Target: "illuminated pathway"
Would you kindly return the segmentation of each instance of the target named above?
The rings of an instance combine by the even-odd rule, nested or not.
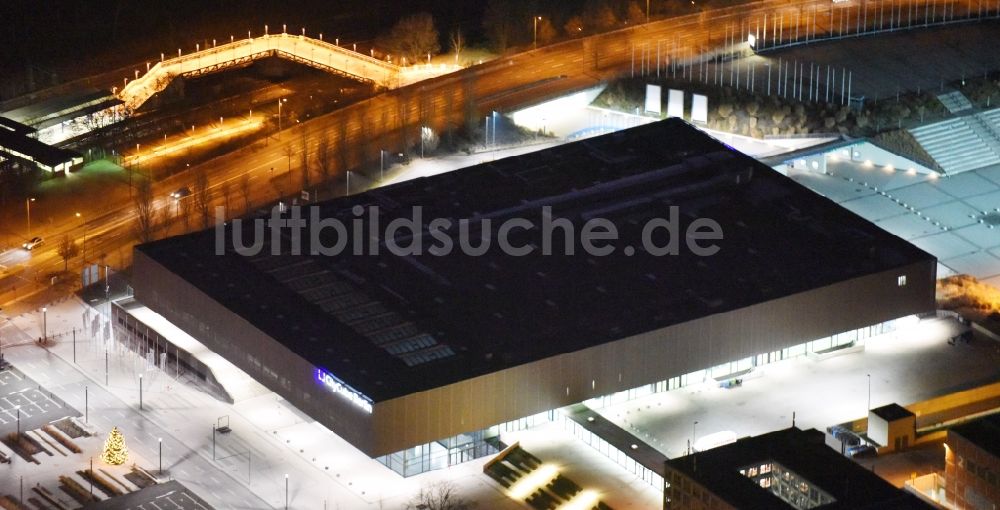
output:
[[[178,57],[168,58],[161,52],[161,61],[151,66],[147,65],[147,73],[140,75],[136,70],[136,79],[125,82],[122,90],[115,89],[116,94],[131,109],[136,109],[155,94],[167,87],[172,80],[179,76],[194,76],[247,65],[255,60],[275,56],[325,71],[373,83],[386,88],[395,88],[457,70],[460,66],[450,65],[421,65],[402,67],[324,41],[300,35],[281,33],[248,38],[217,45],[202,50],[199,45],[196,52],[183,56],[178,49]]]
[[[242,118],[238,120],[214,124],[196,133],[192,131],[187,131],[170,139],[165,139],[164,142],[149,149],[141,149],[127,157],[126,162],[133,165],[145,163],[155,158],[172,156],[191,148],[216,142],[255,131],[263,127],[263,120],[258,115],[258,118]]]

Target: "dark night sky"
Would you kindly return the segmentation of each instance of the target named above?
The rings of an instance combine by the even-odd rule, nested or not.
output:
[[[440,31],[445,32],[453,26],[466,25],[469,29],[478,28],[484,2],[448,0],[336,0],[314,1],[232,0],[160,0],[152,1],[118,0],[4,0],[0,5],[2,64],[24,65],[28,61],[43,68],[87,56],[92,56],[123,46],[129,53],[152,54],[166,48],[193,46],[196,41],[214,37],[224,38],[232,33],[245,35],[248,28],[262,33],[264,23],[279,27],[284,22],[298,30],[304,25],[312,34],[320,31],[346,39],[367,40],[395,22],[401,15],[424,10],[433,13]]]
[[[156,54],[165,49],[193,47],[195,42],[213,38],[227,38],[229,34],[245,35],[248,28],[259,34],[267,22],[272,28],[287,22],[289,31],[305,26],[310,33],[322,32],[329,37],[340,37],[342,41],[369,40],[390,27],[403,15],[424,11],[432,13],[443,39],[454,28],[460,27],[474,42],[480,36],[482,15],[488,0],[314,0],[308,1],[232,0],[1,0],[0,8],[0,68],[21,72],[29,64],[41,70],[59,71],[63,66],[102,56],[122,63]],[[511,15],[516,17],[518,11],[534,11],[559,16],[582,9],[585,0],[500,0],[511,5]],[[625,0],[612,0],[611,4],[626,4]]]

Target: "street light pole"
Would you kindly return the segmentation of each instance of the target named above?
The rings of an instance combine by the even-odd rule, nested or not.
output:
[[[86,264],[86,245],[87,229],[88,223],[86,219],[84,219],[83,224],[84,230],[82,246],[81,245],[82,253],[82,260],[85,267]],[[82,214],[78,212],[74,214],[78,218],[82,218]]]
[[[47,307],[43,307],[42,309],[43,317],[43,342],[48,340],[47,339]]]
[[[285,510],[288,510],[288,499],[289,501],[288,491],[289,475],[285,473]]]
[[[283,103],[287,102],[287,98],[283,98],[279,100],[278,101],[278,136],[280,139],[281,123],[281,108]]]
[[[380,181],[384,181],[384,156],[385,152],[384,149],[380,149]]]
[[[35,201],[35,198],[29,198],[31,197],[25,199],[26,207],[26,216],[27,224],[28,238],[31,239],[31,234],[30,211],[30,203]]]
[[[865,374],[867,375],[868,385],[868,398],[867,411],[869,411],[870,413],[871,407],[871,375],[869,374]]]
[[[696,429],[697,425],[699,422],[694,420],[693,424],[692,433],[692,444],[691,448],[693,454],[694,451],[694,445],[696,441]]]
[[[542,20],[541,16],[535,16],[533,22],[534,20],[533,45],[533,49],[537,49],[537,29],[538,21]]]
[[[162,438],[158,438],[159,452],[159,464],[158,475],[162,475],[163,470],[162,469]]]
[[[139,376],[139,409],[143,411],[143,378],[141,374]]]

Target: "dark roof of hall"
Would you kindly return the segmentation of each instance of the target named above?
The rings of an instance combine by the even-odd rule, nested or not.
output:
[[[720,498],[740,508],[751,508],[761,510],[790,510],[791,506],[741,473],[741,469],[756,467],[765,463],[777,463],[828,494],[837,501],[821,506],[825,510],[929,510],[933,508],[907,492],[895,487],[869,470],[827,446],[823,433],[814,429],[804,430],[791,428],[741,439],[734,443],[666,461],[669,468],[680,472]]]
[[[415,179],[318,204],[323,218],[337,217],[351,229],[355,206],[379,206],[381,230],[395,217],[408,217],[413,206],[421,206],[424,225],[434,218],[493,219],[494,228],[505,218],[528,217],[538,226],[541,206],[551,205],[554,216],[571,219],[577,229],[592,216],[610,219],[619,230],[618,248],[609,256],[583,255],[577,242],[575,256],[505,256],[493,247],[484,256],[464,256],[457,248],[448,255],[394,256],[383,246],[378,256],[281,256],[290,260],[249,258],[233,253],[229,226],[226,256],[215,256],[213,231],[166,239],[137,248],[320,368],[325,368],[377,402],[557,355],[923,260],[931,256],[679,120],[669,120],[430,177]],[[641,231],[648,218],[668,218],[670,206],[678,206],[681,230],[696,217],[712,218],[721,225],[724,236],[717,255],[697,257],[681,243],[680,255],[655,257],[640,250],[630,257],[623,254],[623,246],[641,246]],[[348,286],[354,302],[388,312],[377,316],[384,324],[406,322],[403,335],[416,335],[417,342],[379,347],[340,311],[323,294]],[[514,229],[511,244],[541,246],[540,227],[527,231]],[[400,359],[406,349],[419,349],[424,362],[411,366]],[[366,325],[367,333],[392,340],[394,331],[372,333]],[[334,245],[330,228],[325,230],[324,245]],[[665,245],[664,229],[658,229],[657,245]],[[353,253],[350,238],[342,254]],[[262,270],[283,264],[284,270]],[[292,277],[311,276],[289,283]]]

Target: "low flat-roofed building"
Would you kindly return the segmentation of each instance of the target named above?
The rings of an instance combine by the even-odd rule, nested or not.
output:
[[[933,508],[913,495],[895,487],[869,470],[828,447],[823,433],[814,429],[804,430],[793,428],[741,439],[734,443],[666,461],[665,471],[664,510],[729,510],[733,509],[776,510],[809,510],[815,508],[826,510],[921,510]]]
[[[945,488],[946,500],[954,508],[962,510],[990,510],[1000,507],[1000,415],[994,414],[953,427],[948,430],[945,454]]]
[[[60,172],[69,171],[84,160],[80,154],[70,150],[54,147],[29,136],[30,133],[19,133],[12,130],[0,128],[0,158],[16,160],[24,164],[35,165],[44,170],[51,172]]]
[[[114,95],[109,92],[92,89],[83,89],[76,92],[62,95],[44,100],[35,102],[25,106],[4,112],[3,116],[29,126],[36,127],[48,121],[74,115],[79,112],[107,102],[114,99]]]
[[[511,427],[575,402],[643,388],[662,392],[685,384],[684,375],[697,371],[736,373],[756,365],[864,339],[888,330],[896,319],[934,310],[935,258],[679,120],[670,120],[431,177],[413,180],[314,205],[315,210],[285,212],[303,215],[304,231],[337,221],[355,234],[340,236],[334,228],[303,237],[305,255],[290,254],[291,232],[257,238],[253,222],[230,222],[221,229],[175,237],[137,247],[134,258],[135,298],[365,452],[406,475],[461,459],[499,425]],[[575,253],[567,255],[561,231],[579,232],[594,218],[605,219],[619,231],[611,253],[586,252],[578,235],[569,235]],[[700,218],[717,222],[724,238],[700,242],[719,249],[704,257],[687,245],[684,232]],[[512,257],[496,247],[498,227],[522,219],[533,227],[509,229],[508,243],[531,252]],[[460,250],[461,219],[474,247],[491,228],[493,247],[475,255]],[[392,220],[414,218],[420,234],[385,232]],[[387,248],[417,240],[427,243],[420,254],[396,255]],[[679,236],[669,236],[667,227],[647,231],[648,225],[673,217]],[[447,238],[455,248],[443,256],[426,248]],[[653,254],[675,237],[679,246],[676,255]],[[553,253],[545,256],[545,228],[554,226]],[[341,242],[341,253],[329,256],[309,252]],[[429,232],[434,218],[452,220],[452,227]],[[234,231],[242,243],[260,250],[235,250]]]
[[[89,88],[58,96],[4,112],[3,116],[37,130],[35,138],[44,143],[51,145],[59,145],[75,137],[120,121],[125,115],[123,102],[109,92]]]
[[[34,128],[5,117],[0,117],[0,129],[17,135],[26,136],[31,136],[38,131]]]
[[[867,437],[879,445],[878,453],[887,453],[895,451],[905,450],[915,443],[916,433],[915,414],[900,405],[893,403],[869,411]]]

